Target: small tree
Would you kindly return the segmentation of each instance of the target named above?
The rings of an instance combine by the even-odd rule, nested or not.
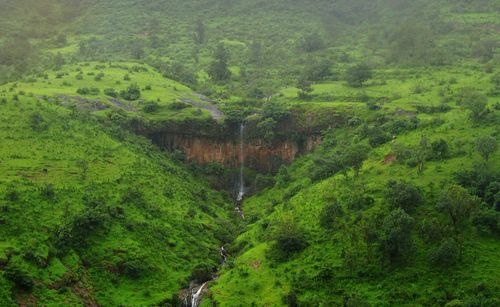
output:
[[[368,154],[370,150],[368,146],[360,144],[350,146],[343,152],[342,161],[345,167],[354,169],[356,178],[357,177],[362,166],[364,161],[368,158]]]
[[[48,129],[49,125],[49,124],[40,113],[36,112],[37,113],[33,113],[30,117],[29,123],[31,128],[35,131],[40,132],[45,130]]]
[[[445,140],[441,139],[436,141],[432,142],[431,146],[432,152],[432,158],[436,160],[441,160],[445,159],[449,157],[449,149],[448,144]]]
[[[130,101],[139,99],[141,95],[141,93],[140,88],[136,85],[138,84],[132,84],[125,90],[120,92],[120,95],[122,98]]]
[[[196,44],[201,45],[205,43],[206,37],[206,27],[203,21],[202,20],[198,20],[195,27],[194,40],[194,41]]]
[[[212,63],[209,68],[209,73],[212,78],[217,81],[221,81],[229,79],[231,76],[231,72],[228,67],[228,64],[230,55],[228,51],[225,47],[221,42],[216,49],[214,53],[214,59]]]
[[[288,171],[288,168],[284,165],[283,164],[280,168],[278,173],[276,177],[276,186],[281,188],[286,187],[291,180],[291,177]]]
[[[306,79],[302,78],[300,78],[298,82],[297,87],[299,89],[298,94],[298,98],[306,100],[312,97],[309,95],[313,92],[312,83],[312,82]]]
[[[320,220],[319,222],[321,227],[327,229],[332,229],[336,228],[336,224],[338,220],[339,217],[343,216],[344,213],[342,208],[338,203],[337,201],[333,201],[331,202],[326,204],[323,208],[320,214]]]
[[[423,203],[423,198],[420,189],[410,183],[403,181],[389,181],[386,190],[385,194],[386,198],[390,205],[394,208],[401,208],[409,212],[414,210],[417,206]]]
[[[493,155],[498,149],[498,145],[497,141],[494,137],[488,136],[484,136],[486,137],[481,137],[476,140],[476,144],[475,147],[477,151],[478,151],[485,161],[488,161],[491,155]]]
[[[471,119],[476,122],[482,119],[482,118],[487,112],[487,105],[488,101],[487,96],[478,92],[466,89],[462,91],[460,99],[460,104],[470,111],[471,111]]]
[[[426,160],[429,155],[429,147],[428,138],[424,136],[422,136],[420,140],[418,148],[415,156],[417,164],[418,164],[418,173],[422,173],[424,169],[424,165]]]
[[[159,104],[154,101],[149,101],[151,102],[146,103],[144,107],[143,106],[143,111],[147,113],[154,113],[158,111],[160,107]]]
[[[391,262],[402,258],[406,258],[414,251],[414,244],[411,235],[414,223],[414,219],[407,214],[403,209],[398,208],[391,212],[384,220],[382,228],[382,239],[383,247]]]
[[[431,255],[431,259],[432,263],[441,267],[450,267],[457,263],[460,257],[460,246],[455,239],[451,238],[446,238],[437,249],[433,251]]]
[[[317,51],[324,48],[325,44],[321,36],[318,32],[312,32],[304,37],[301,43],[301,49],[305,51],[306,52],[312,52]]]
[[[446,190],[442,194],[438,202],[437,207],[438,210],[444,213],[450,218],[453,227],[456,233],[459,233],[462,229],[470,214],[471,210],[477,206],[480,202],[478,197],[470,195],[468,191],[464,188],[460,186],[456,185],[452,185]]]
[[[284,261],[290,257],[294,254],[301,251],[307,247],[307,242],[304,234],[300,228],[291,220],[287,219],[281,222],[274,228],[271,238],[274,242],[270,251],[270,257],[278,261]]]
[[[65,63],[65,60],[63,56],[59,51],[54,57],[53,60],[53,64],[54,70],[60,70]]]
[[[267,118],[257,123],[257,128],[259,132],[263,137],[266,142],[271,143],[275,138],[276,137],[275,130],[277,123],[273,118]]]
[[[372,78],[372,71],[370,67],[366,64],[359,64],[349,68],[346,73],[346,80],[349,86],[354,87],[362,87],[364,83],[365,82],[371,78]]]

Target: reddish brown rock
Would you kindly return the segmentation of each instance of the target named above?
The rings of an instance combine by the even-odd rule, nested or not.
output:
[[[155,137],[155,142],[161,147],[170,151],[176,150],[180,150],[185,153],[187,161],[194,161],[201,164],[206,164],[212,162],[217,162],[229,167],[238,167],[240,163],[240,145],[239,140],[223,140],[200,136],[189,136],[169,133],[165,133]],[[282,163],[290,163],[300,155],[309,153],[320,144],[321,140],[319,136],[309,136],[300,144],[290,140],[278,141],[270,144],[260,139],[249,140],[244,143],[243,148],[244,161],[246,166],[263,172],[269,172],[276,171]]]

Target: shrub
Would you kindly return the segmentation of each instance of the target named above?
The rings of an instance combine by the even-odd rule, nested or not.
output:
[[[203,263],[204,264],[199,264],[194,267],[192,272],[191,275],[190,280],[197,281],[195,282],[202,283],[210,280],[213,278],[214,268],[213,266],[209,264]]]
[[[101,72],[97,74],[94,78],[95,81],[101,81],[104,76],[104,73]]]
[[[332,229],[336,228],[336,224],[338,220],[338,218],[343,216],[344,212],[342,208],[337,202],[338,201],[333,201],[333,202],[326,204],[323,208],[320,214],[320,218],[319,222],[320,226],[326,229]]]
[[[449,227],[443,223],[443,222],[436,218],[425,218],[421,223],[419,227],[419,232],[420,236],[424,241],[434,243],[441,241],[445,236],[449,235],[450,231]]]
[[[118,97],[118,93],[115,89],[111,88],[107,88],[104,90],[104,94],[111,97],[115,98]]]
[[[493,155],[498,149],[498,145],[497,141],[494,137],[486,136],[485,137],[481,137],[476,140],[475,148],[478,151],[485,161],[488,161],[491,155]]]
[[[385,195],[387,200],[392,208],[401,208],[409,212],[413,211],[417,206],[423,203],[423,198],[420,189],[410,183],[403,181],[398,181],[400,182],[390,180],[387,184]]]
[[[30,272],[30,270],[21,260],[16,257],[12,258],[5,268],[4,274],[7,278],[14,283],[19,287],[23,289],[30,290],[34,286],[33,277]]]
[[[487,108],[488,98],[484,94],[474,91],[468,89],[464,89],[461,94],[459,98],[459,103],[467,109],[471,111],[471,119],[476,122],[480,121],[487,112]]]
[[[496,235],[500,234],[500,212],[489,209],[481,209],[474,212],[471,218],[472,223],[476,228],[480,234],[485,235]]]
[[[173,110],[180,110],[188,108],[192,108],[193,107],[189,104],[183,102],[177,101],[168,105],[168,109]]]
[[[368,138],[369,145],[375,148],[389,141],[391,138],[385,131],[378,127],[374,127],[376,128],[369,129],[367,134]]]
[[[347,70],[345,78],[349,86],[354,87],[362,87],[364,83],[365,82],[371,78],[372,78],[372,73],[371,69],[368,65],[364,64],[359,64],[351,67]]]
[[[442,267],[450,267],[456,264],[460,257],[460,247],[458,243],[452,238],[447,238],[441,243],[439,247],[432,252],[431,257],[431,262],[435,265]]]
[[[154,113],[158,111],[160,107],[159,104],[153,101],[150,101],[145,104],[143,108],[143,111],[147,113]]]
[[[382,227],[382,245],[391,262],[396,260],[408,258],[414,249],[414,243],[412,239],[411,234],[414,222],[414,219],[407,214],[404,210],[399,208],[393,211],[384,219]]]
[[[441,139],[436,141],[432,142],[431,147],[431,159],[438,160],[442,160],[447,158],[450,156],[449,152],[449,148],[448,144],[445,140]]]
[[[454,230],[458,233],[462,231],[464,227],[465,222],[467,221],[471,211],[479,204],[479,199],[475,196],[470,195],[466,189],[460,186],[456,185],[452,185],[443,191],[437,204],[437,209],[447,215],[450,219],[452,223]]]
[[[49,200],[54,198],[55,196],[55,189],[53,185],[54,184],[46,184],[40,189],[40,193],[44,198],[49,199]]]
[[[300,43],[300,47],[303,51],[308,52],[314,52],[324,48],[325,44],[322,37],[321,36],[318,32],[312,32],[304,37]]]
[[[291,257],[292,255],[301,251],[307,247],[307,242],[304,234],[293,221],[284,221],[281,222],[275,227],[270,239],[275,240],[269,251],[269,255],[271,259],[278,261],[284,261]]]
[[[39,132],[47,130],[49,126],[48,122],[45,119],[40,113],[37,112],[30,115],[29,122],[30,127],[35,131]]]
[[[141,95],[140,89],[139,88],[136,84],[132,84],[125,90],[120,92],[120,95],[123,99],[128,100],[130,101],[139,99]]]
[[[77,94],[84,95],[98,95],[100,92],[101,91],[97,88],[89,88],[83,87],[85,88],[78,88],[77,90]]]

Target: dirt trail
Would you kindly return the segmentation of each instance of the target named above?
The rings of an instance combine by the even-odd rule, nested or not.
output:
[[[194,107],[200,108],[209,111],[211,114],[213,119],[218,121],[222,119],[224,115],[215,105],[214,102],[207,97],[203,95],[199,94],[193,94],[200,100],[196,100],[189,98],[181,98],[181,101],[188,104],[192,105]]]

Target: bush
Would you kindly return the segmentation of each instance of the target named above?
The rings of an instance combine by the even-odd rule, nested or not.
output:
[[[100,92],[101,91],[97,88],[88,88],[84,87],[86,88],[78,88],[77,90],[77,94],[84,95],[98,95]]]
[[[391,180],[387,184],[385,195],[387,200],[392,208],[401,208],[409,212],[413,211],[417,206],[423,203],[423,198],[420,189],[410,183],[403,181],[396,182]]]
[[[496,235],[500,234],[500,212],[489,209],[481,209],[483,210],[478,210],[472,215],[471,220],[473,224],[481,235]]]
[[[111,97],[115,98],[118,97],[118,93],[115,89],[111,88],[107,88],[104,90],[104,94]]]
[[[141,94],[139,87],[135,84],[131,84],[126,90],[120,92],[120,95],[123,99],[131,101],[136,100],[140,98]]]
[[[441,139],[436,141],[432,142],[431,147],[431,151],[432,151],[431,155],[431,159],[438,160],[442,160],[447,158],[450,157],[448,144],[445,140]]]
[[[55,189],[53,185],[54,184],[45,184],[40,190],[41,195],[45,198],[51,200],[49,199],[53,199],[55,196]]]
[[[30,269],[19,259],[16,257],[11,259],[5,268],[4,272],[5,276],[17,286],[21,288],[26,290],[30,290],[34,286],[33,277],[30,272]]]
[[[314,52],[324,48],[325,46],[323,39],[318,32],[313,32],[310,34],[305,36],[302,40],[300,44],[300,47],[303,51],[308,52]]]
[[[478,151],[485,161],[488,161],[491,155],[493,155],[498,149],[498,144],[496,138],[488,136],[483,136],[485,137],[481,137],[476,140],[475,149]]]
[[[143,111],[147,113],[154,113],[158,111],[160,107],[159,104],[153,101],[149,101],[151,102],[147,102],[143,108]]]
[[[471,90],[467,89],[463,89],[461,94],[459,98],[459,103],[467,109],[471,111],[471,116],[470,116],[472,120],[477,122],[481,120],[487,112],[487,108],[488,98],[484,94]]]
[[[178,101],[177,101],[168,105],[168,109],[173,110],[180,110],[188,108],[192,108],[192,106],[190,104]]]
[[[101,81],[104,76],[104,73],[101,72],[97,74],[94,78],[94,80],[98,82],[99,81]]]
[[[190,280],[200,283],[203,283],[212,279],[213,278],[214,268],[213,266],[205,263],[201,264],[199,264],[195,266],[191,274]]]
[[[41,114],[37,112],[32,114],[29,119],[29,124],[32,130],[39,132],[47,130],[49,126],[48,122],[45,119]]]
[[[284,261],[291,257],[292,255],[301,251],[307,247],[307,242],[304,233],[300,230],[296,224],[291,221],[283,221],[279,223],[272,233],[271,238],[274,242],[269,252],[270,258],[277,261]]]
[[[448,238],[443,241],[437,249],[432,252],[431,257],[431,262],[435,265],[442,267],[450,267],[456,264],[460,257],[460,247],[458,243],[452,238]]]
[[[365,82],[371,78],[372,78],[372,73],[371,69],[368,65],[364,64],[360,64],[351,67],[347,70],[345,78],[349,86],[354,87],[362,87],[364,83]]]
[[[419,121],[417,117],[413,117],[409,119],[397,119],[387,124],[387,129],[390,133],[394,135],[401,134],[417,129],[419,126]]]
[[[382,227],[382,245],[391,262],[396,260],[408,258],[414,249],[414,243],[412,239],[411,234],[414,222],[414,219],[407,214],[403,209],[395,209],[385,218]]]
[[[374,148],[379,146],[389,141],[391,138],[385,131],[380,128],[376,127],[375,128],[369,129],[367,135],[369,144]]]
[[[326,229],[335,229],[337,225],[336,224],[338,220],[338,218],[343,216],[344,212],[341,206],[335,201],[332,202],[327,204],[326,204],[323,208],[320,214],[320,218],[319,222],[320,226]]]
[[[466,189],[457,185],[452,185],[443,191],[437,203],[437,209],[445,214],[449,217],[453,227],[456,232],[459,233],[464,230],[465,223],[468,219],[472,210],[477,207],[479,203],[479,199],[475,196],[470,195]]]

